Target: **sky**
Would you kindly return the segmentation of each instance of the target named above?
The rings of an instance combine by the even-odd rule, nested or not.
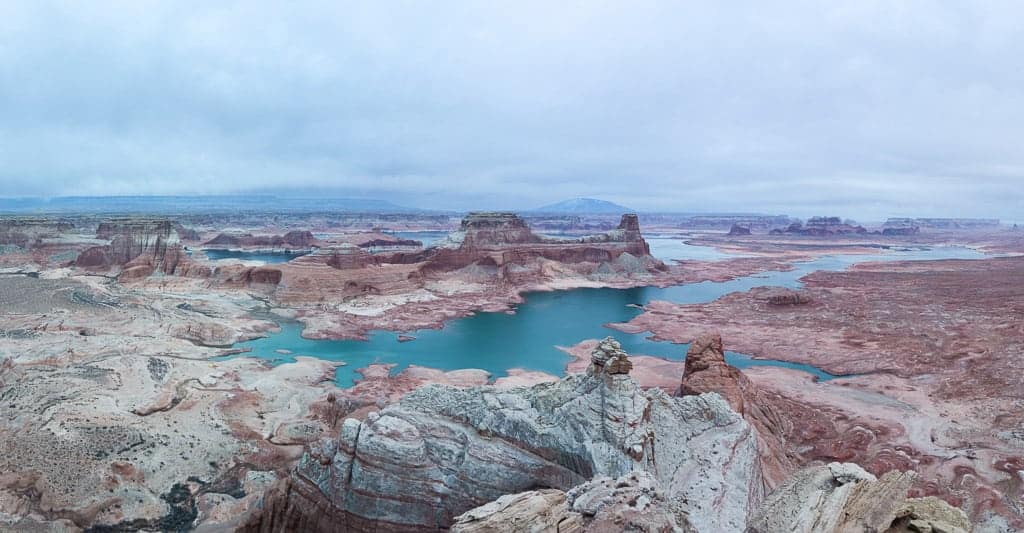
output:
[[[446,209],[527,208],[579,196],[602,198],[647,211],[740,211],[875,218],[890,216],[990,216],[1019,221],[1024,203],[1024,7],[1019,1],[963,2],[903,0],[601,2],[497,1],[381,2],[152,2],[146,1],[62,2],[0,1],[0,196],[269,193],[380,198],[415,207]]]

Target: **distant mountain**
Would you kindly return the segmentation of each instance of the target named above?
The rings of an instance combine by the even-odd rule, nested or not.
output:
[[[544,206],[533,210],[532,212],[543,213],[598,214],[611,214],[634,213],[633,209],[608,201],[590,198],[576,198]]]
[[[0,212],[13,213],[133,213],[166,214],[229,211],[307,212],[318,212],[335,211],[357,213],[424,213],[428,210],[402,206],[380,199],[282,197],[271,195],[219,195],[215,196],[75,196],[44,198],[0,198]]]

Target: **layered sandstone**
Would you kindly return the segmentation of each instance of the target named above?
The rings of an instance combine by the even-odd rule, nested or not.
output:
[[[121,276],[127,279],[134,279],[148,276],[157,271],[169,274],[175,274],[179,264],[186,261],[184,252],[172,223],[166,220],[131,219],[100,225],[97,232],[97,238],[110,240],[110,244],[88,248],[79,255],[75,262],[77,267],[97,271],[108,270],[113,267],[121,267]]]
[[[908,472],[891,472],[878,479],[855,464],[830,463],[805,469],[790,477],[782,486],[769,496],[759,510],[752,516],[747,531],[751,533],[867,533],[887,531],[894,523],[914,476]]]
[[[606,263],[614,261],[625,254],[635,258],[646,259],[645,267],[658,268],[660,262],[654,261],[650,257],[649,247],[642,237],[636,215],[629,214],[623,215],[618,227],[607,232],[575,239],[559,239],[542,237],[534,234],[520,217],[512,213],[470,213],[463,221],[458,231],[452,234],[447,242],[427,252],[432,267],[450,269],[461,268],[474,263],[486,264],[498,267],[515,263],[522,264],[531,260],[546,259],[563,263]]]
[[[768,489],[775,487],[796,469],[797,457],[787,449],[786,432],[793,425],[787,418],[784,410],[778,408],[775,401],[751,382],[742,371],[726,363],[721,335],[716,334],[706,334],[698,337],[691,343],[686,356],[682,379],[678,394],[684,396],[714,392],[723,396],[734,410],[743,416],[757,431],[759,452],[763,468],[763,478]]]
[[[674,398],[659,390],[643,391],[625,372],[624,355],[612,340],[594,352],[594,363],[588,373],[529,388],[504,390],[488,387],[461,389],[434,385],[421,388],[362,422],[351,419],[343,423],[338,437],[319,442],[305,455],[294,475],[264,499],[262,510],[251,517],[244,531],[282,531],[293,527],[309,531],[404,531],[437,530],[450,526],[458,515],[501,496],[544,487],[564,491],[600,476],[618,478],[635,471],[646,471],[661,487],[663,499],[680,505],[696,531],[741,530],[762,496],[754,432],[719,396],[712,394]]]

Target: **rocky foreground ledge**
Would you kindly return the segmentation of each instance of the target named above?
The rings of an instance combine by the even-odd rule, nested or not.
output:
[[[799,471],[765,499],[758,432],[716,392],[673,397],[659,388],[644,390],[629,376],[632,364],[617,342],[609,337],[595,347],[587,372],[531,387],[502,390],[489,386],[464,389],[435,385],[423,387],[363,421],[346,419],[338,436],[313,444],[291,476],[278,481],[238,529],[247,532],[313,531],[455,531],[465,533],[623,531],[717,532],[722,531],[781,532],[970,531],[966,515],[938,499],[906,500],[914,473],[894,471],[878,479],[855,464],[834,463]]]
[[[241,529],[245,531],[409,531],[440,530],[451,526],[457,515],[502,496],[542,487],[565,491],[597,477],[643,476],[638,483],[654,485],[666,501],[676,502],[675,524],[700,531],[743,530],[747,517],[762,500],[756,439],[749,425],[716,393],[674,398],[659,389],[644,391],[628,374],[631,363],[615,341],[605,341],[594,351],[590,371],[554,382],[519,389],[424,387],[362,422],[346,420],[338,437],[321,441],[304,456],[294,475],[278,484]]]

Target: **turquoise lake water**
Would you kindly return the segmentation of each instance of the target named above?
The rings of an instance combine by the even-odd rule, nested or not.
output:
[[[309,252],[288,252],[284,251],[276,252],[256,252],[232,250],[224,250],[208,249],[203,251],[208,258],[212,260],[229,259],[236,259],[248,261],[261,261],[268,264],[283,263],[300,256],[306,255]]]
[[[345,340],[309,340],[301,337],[301,324],[282,322],[280,332],[264,338],[237,344],[252,349],[246,356],[260,357],[279,363],[293,361],[296,354],[346,362],[337,372],[337,384],[342,387],[351,386],[358,375],[355,370],[372,363],[396,363],[395,373],[411,364],[448,370],[474,368],[486,370],[494,377],[504,376],[509,368],[522,368],[562,375],[570,358],[556,347],[574,345],[585,339],[599,339],[609,335],[616,337],[628,353],[650,355],[675,360],[683,360],[689,345],[651,341],[646,333],[628,334],[604,326],[610,323],[627,322],[642,311],[636,307],[656,299],[686,304],[708,302],[726,294],[761,286],[800,287],[799,277],[818,270],[842,270],[854,263],[872,260],[921,260],[951,258],[980,259],[984,254],[965,248],[939,247],[931,249],[913,250],[874,255],[829,256],[798,264],[795,270],[787,272],[768,272],[719,283],[711,282],[692,283],[665,288],[603,289],[581,289],[526,294],[524,303],[517,306],[514,313],[481,313],[447,322],[442,329],[407,332],[417,338],[409,342],[399,342],[397,332],[372,331],[367,341]],[[728,363],[740,368],[751,366],[779,366],[804,370],[824,380],[836,377],[812,366],[771,360],[755,359],[733,352],[726,352]],[[289,356],[276,353],[278,349],[290,350]]]

